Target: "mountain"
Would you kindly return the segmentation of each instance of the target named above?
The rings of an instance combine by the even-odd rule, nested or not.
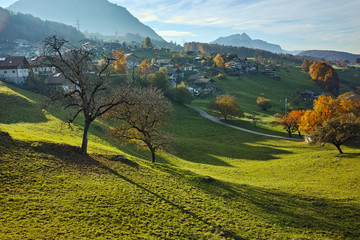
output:
[[[17,39],[23,39],[28,41],[31,43],[35,43],[43,40],[50,35],[56,34],[72,42],[77,42],[81,39],[85,38],[85,36],[75,28],[64,24],[55,22],[47,21],[43,21],[40,19],[28,14],[19,14],[21,13],[14,14],[6,9],[0,8],[0,23],[2,22],[1,19],[5,20],[3,27],[0,25],[0,41],[13,41]]]
[[[335,51],[327,50],[307,50],[309,51],[304,51],[298,54],[298,56],[303,56],[307,57],[320,58],[327,60],[342,60],[346,59],[347,60],[351,63],[353,63],[355,58],[359,57],[360,59],[360,55],[351,54],[351,53]]]
[[[268,51],[275,53],[286,53],[288,52],[284,50],[278,45],[269,43],[265,41],[257,39],[253,40],[245,33],[242,34],[239,34],[231,35],[227,37],[221,37],[210,43],[212,44],[216,44],[229,46],[242,47],[257,49]]]
[[[213,44],[194,42],[188,42],[184,44],[184,51],[203,52],[209,55],[213,53],[218,53],[223,54],[234,53],[238,55],[238,56],[242,58],[255,57],[260,56],[264,58],[270,58],[274,59],[290,61],[296,63],[300,63],[304,60],[300,57],[292,55],[278,54],[268,51],[260,49],[256,49],[244,47],[226,46],[225,45]]]
[[[138,34],[144,37],[149,36],[151,39],[165,41],[151,28],[143,24],[123,7],[111,3],[106,0],[24,0],[19,0],[11,5],[9,9],[16,12],[29,13],[42,19],[65,23],[66,24],[74,26],[79,26],[81,30],[95,33],[99,33],[103,35],[124,35],[128,33]]]

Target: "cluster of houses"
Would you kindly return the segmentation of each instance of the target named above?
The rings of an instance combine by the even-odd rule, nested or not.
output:
[[[256,63],[248,61],[245,57],[244,59],[239,58],[235,58],[228,62],[230,66],[225,68],[225,70],[226,74],[234,76],[239,76],[245,73],[255,72],[257,69]]]
[[[195,53],[186,53],[190,56],[194,56],[193,60],[181,59],[182,61],[171,59],[158,59],[152,63],[153,70],[157,71],[162,67],[167,67],[168,79],[172,87],[176,87],[176,85],[183,81],[186,85],[189,91],[196,96],[201,96],[205,94],[217,95],[217,90],[214,83],[215,81],[212,77],[224,73],[236,76],[246,73],[257,71],[257,67],[255,62],[240,58],[235,57],[229,62],[224,70],[220,70],[211,66],[211,64],[203,64],[204,57],[200,57]],[[49,67],[46,63],[46,57],[29,57],[25,54],[22,56],[12,56],[0,57],[0,80],[11,82],[21,85],[24,84],[30,72],[43,77],[46,84],[51,85],[59,86],[65,89],[67,88],[65,78],[59,73],[57,73],[55,67]],[[96,51],[111,50],[115,48],[123,48],[127,44],[115,43],[105,43],[102,47],[95,41],[81,43],[83,48]],[[127,61],[126,63],[128,68],[133,68],[138,67],[143,59],[137,56],[133,52],[125,55]],[[26,49],[28,54],[30,46],[28,42],[19,41],[16,46],[22,46],[18,49]],[[40,52],[29,51],[35,56],[39,56]],[[93,68],[97,67],[98,61],[94,59]],[[89,69],[90,74],[96,72]],[[17,55],[22,52],[16,52]]]
[[[67,89],[66,80],[61,73],[57,73],[55,67],[49,67],[46,63],[46,57],[35,57],[27,58],[23,56],[8,56],[6,57],[0,57],[0,80],[14,83],[20,85],[24,84],[31,70],[36,75],[43,76],[46,78],[45,83],[49,85],[62,87],[65,91]],[[161,67],[166,67],[168,70],[168,79],[173,88],[182,81],[186,82],[189,91],[193,93],[193,95],[198,96],[205,93],[216,94],[216,88],[214,84],[214,79],[198,74],[198,72],[195,65],[187,63],[175,67],[172,59],[158,59],[153,66],[154,70],[157,70]],[[134,54],[126,54],[127,62],[128,67],[138,67],[142,59]],[[191,75],[186,80],[185,75]]]

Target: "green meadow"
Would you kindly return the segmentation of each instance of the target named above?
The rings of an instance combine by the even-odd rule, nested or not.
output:
[[[0,83],[0,239],[360,239],[360,149],[355,145],[343,146],[345,154],[339,155],[333,146],[310,146],[304,143],[264,137],[243,132],[219,125],[203,118],[195,111],[180,105],[174,105],[175,112],[171,123],[175,141],[170,152],[159,152],[156,164],[150,164],[150,154],[131,146],[124,146],[110,139],[106,133],[110,126],[100,120],[91,125],[89,140],[89,156],[84,156],[78,153],[82,135],[82,118],[78,119],[70,130],[63,121],[67,113],[58,106],[43,108],[46,101],[43,97],[4,83]],[[216,82],[223,91],[235,95],[245,112],[255,114],[263,113],[266,119],[271,119],[274,113],[281,109],[283,99],[294,91],[317,88],[295,67],[290,67],[288,71],[282,70],[280,82],[261,75],[227,79]],[[254,103],[256,98],[263,91],[273,102],[274,108],[267,113],[257,109]],[[282,130],[260,125],[261,130],[282,135]],[[193,105],[205,108],[208,100],[196,100]],[[127,160],[117,158],[117,154],[126,156]],[[245,126],[251,127],[251,123],[244,121]],[[236,89],[230,86],[243,86]]]

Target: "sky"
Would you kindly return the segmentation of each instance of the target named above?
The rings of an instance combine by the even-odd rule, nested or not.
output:
[[[356,54],[360,54],[360,0],[238,0],[155,0],[151,1],[143,0],[108,0],[126,8],[142,22],[152,28],[166,40],[182,44],[190,41],[207,42],[213,41],[219,37],[240,33],[246,33],[253,39],[260,39],[271,43],[278,44],[285,50],[333,50],[350,52]],[[0,0],[0,6],[7,7],[16,0]]]

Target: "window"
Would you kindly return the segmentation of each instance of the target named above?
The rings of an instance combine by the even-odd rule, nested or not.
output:
[[[15,71],[12,71],[12,73],[15,73]]]
[[[6,72],[8,71],[4,71],[4,74],[8,73]]]

